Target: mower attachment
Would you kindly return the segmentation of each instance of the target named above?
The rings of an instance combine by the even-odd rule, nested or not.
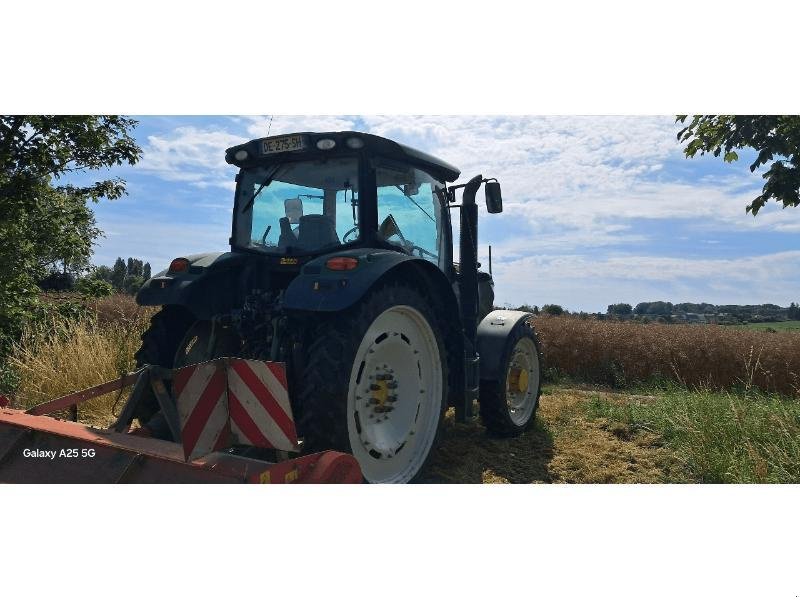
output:
[[[283,364],[230,358],[222,358],[182,368],[175,371],[149,366],[118,379],[33,407],[26,412],[0,407],[0,482],[37,483],[106,483],[125,482],[148,483],[357,483],[363,479],[358,464],[351,455],[328,451],[273,463],[221,451],[235,445],[242,445],[296,452],[299,446],[290,407]],[[118,420],[110,430],[100,430],[79,423],[58,420],[42,415],[69,408],[76,420],[78,403],[129,386],[135,386]],[[178,443],[128,434],[135,410],[148,388],[152,390]],[[164,382],[171,380],[175,400]]]

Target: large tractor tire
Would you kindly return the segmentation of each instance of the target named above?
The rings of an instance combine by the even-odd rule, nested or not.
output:
[[[413,481],[420,476],[437,441],[448,392],[448,369],[441,329],[424,296],[413,288],[392,284],[375,289],[356,308],[328,319],[317,328],[308,349],[302,377],[298,384],[301,434],[307,447],[312,450],[335,449],[351,453],[358,461],[366,481],[374,483],[404,483]]]
[[[142,336],[142,345],[135,355],[137,368],[146,364],[170,368],[178,368],[222,356],[237,356],[241,345],[238,337],[229,329],[218,329],[212,336],[212,322],[205,320],[197,320],[187,311],[179,307],[166,306],[151,319],[151,325]],[[136,417],[142,425],[147,424],[154,436],[166,439],[170,437],[166,423],[158,412],[158,405],[154,396],[145,396],[139,407]]]
[[[519,435],[531,427],[534,421],[541,391],[541,374],[542,356],[538,339],[532,326],[527,322],[520,322],[510,334],[501,358],[500,379],[492,381],[481,381],[479,398],[480,414],[484,425],[491,434],[504,437],[510,437]]]
[[[142,336],[142,343],[135,355],[137,369],[147,364],[169,368],[173,367],[177,349],[187,332],[195,320],[191,314],[177,307],[167,306],[153,316],[149,327]],[[135,416],[143,426],[148,423],[158,411],[158,403],[150,393],[140,403]]]

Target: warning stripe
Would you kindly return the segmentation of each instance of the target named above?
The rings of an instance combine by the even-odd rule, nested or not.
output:
[[[233,433],[239,437],[244,437],[252,445],[262,447],[277,447],[274,443],[265,437],[262,432],[252,419],[242,403],[238,399],[233,391],[229,391],[229,411],[232,423]]]
[[[288,394],[285,364],[243,359],[223,359],[192,365],[176,370],[173,375],[173,391],[181,424],[181,440],[186,460],[190,460],[237,443],[282,450],[298,450],[298,442]]]
[[[197,370],[199,365],[194,365],[182,368],[174,372],[173,377],[173,390],[176,397],[180,396],[188,383]]]
[[[285,410],[287,414],[291,415],[291,407],[289,402],[287,376],[286,375],[286,367],[284,363],[279,363],[265,362],[259,365],[265,368],[267,378],[274,377],[274,382],[279,388],[280,394],[275,394],[275,398]]]
[[[214,409],[220,402],[222,394],[226,391],[226,379],[224,371],[215,369],[208,383],[199,398],[183,428],[182,435],[184,449],[194,449],[200,436]]]
[[[231,365],[234,371],[239,377],[245,385],[264,408],[286,437],[291,443],[296,443],[296,434],[293,420],[289,417],[273,395],[273,394],[251,369],[246,361],[235,361]],[[282,387],[282,391],[288,396],[288,392]]]

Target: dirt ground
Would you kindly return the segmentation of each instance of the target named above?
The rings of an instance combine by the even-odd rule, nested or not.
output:
[[[585,404],[591,397],[601,396],[612,402],[629,402],[633,397],[603,391],[553,387],[542,393],[535,426],[519,438],[507,439],[489,437],[479,421],[468,424],[455,424],[452,410],[448,413],[438,448],[427,471],[425,483],[661,483],[683,481],[681,471],[671,453],[661,445],[657,435],[644,431],[631,431],[620,424],[610,423],[604,419],[591,420],[586,417]]]

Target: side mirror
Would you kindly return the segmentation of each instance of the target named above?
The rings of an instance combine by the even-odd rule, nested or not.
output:
[[[491,214],[501,213],[503,209],[502,206],[502,201],[501,188],[499,182],[495,181],[487,181],[485,184],[485,194],[487,211]]]
[[[419,189],[421,185],[415,183],[411,184],[403,184],[403,194],[407,197],[415,196],[419,194]]]

